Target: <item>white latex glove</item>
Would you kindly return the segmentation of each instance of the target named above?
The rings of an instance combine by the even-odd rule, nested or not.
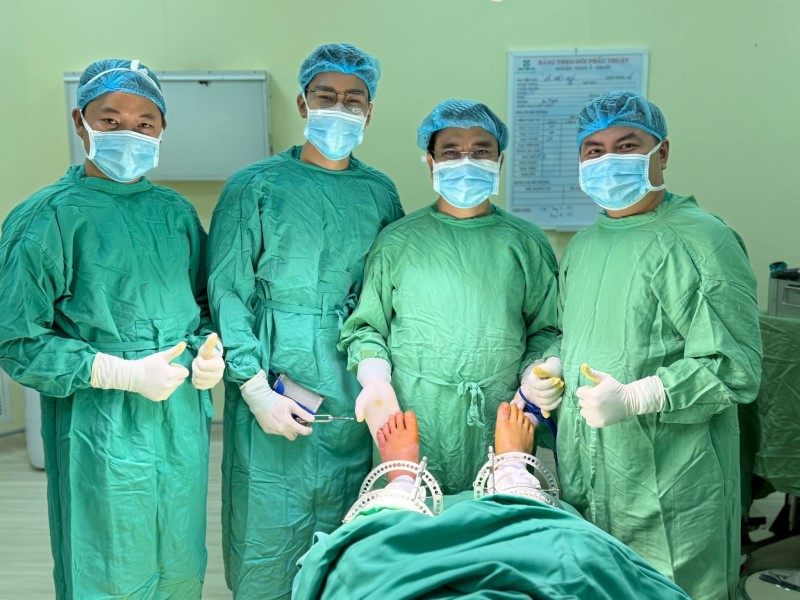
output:
[[[665,391],[662,382],[658,376],[651,376],[624,385],[609,374],[592,369],[586,363],[580,367],[584,375],[597,385],[579,387],[576,391],[581,409],[581,415],[591,427],[600,428],[610,426],[631,416],[659,412],[663,409],[665,402]]]
[[[128,360],[102,353],[96,355],[92,365],[91,386],[100,389],[115,389],[137,393],[150,400],[157,401],[166,400],[184,381],[189,376],[189,371],[181,365],[174,365],[170,362],[181,355],[187,346],[183,341],[173,347],[164,351],[152,354],[142,359]]]
[[[526,406],[525,402],[520,395],[518,391],[513,398],[510,403],[515,406],[519,409],[523,411],[524,416],[528,418],[534,427],[535,429],[540,423],[539,419],[532,413],[525,410]]]
[[[291,441],[295,440],[298,435],[306,436],[312,433],[312,428],[297,422],[295,415],[306,422],[314,422],[314,416],[302,408],[293,400],[274,391],[269,385],[266,375],[263,370],[240,387],[243,398],[264,432],[268,434],[282,435]]]
[[[536,361],[525,370],[521,384],[521,388],[528,400],[535,404],[543,411],[543,415],[547,418],[559,405],[562,399],[564,386],[562,366],[559,357],[551,357],[544,361]]]
[[[378,358],[368,358],[359,362],[357,376],[359,382],[362,386],[362,390],[356,399],[355,414],[358,421],[366,421],[371,435],[377,445],[377,431],[387,423],[391,415],[401,411],[395,392],[391,384],[391,365],[385,360]]]
[[[205,390],[214,387],[221,379],[223,375],[225,364],[223,357],[223,346],[216,333],[212,333],[207,338],[192,363],[192,383],[195,388],[199,390]]]

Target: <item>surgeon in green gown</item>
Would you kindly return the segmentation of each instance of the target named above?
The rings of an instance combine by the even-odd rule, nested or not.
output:
[[[349,367],[356,372],[363,389],[356,402],[357,416],[365,418],[373,432],[383,424],[392,406],[415,412],[420,422],[422,454],[428,457],[428,467],[448,495],[470,488],[492,438],[498,405],[515,397],[522,373],[540,357],[556,338],[557,265],[550,245],[540,227],[512,216],[491,203],[490,197],[498,192],[499,173],[508,139],[508,127],[484,104],[464,100],[446,100],[435,107],[418,128],[418,147],[425,152],[438,198],[434,204],[413,213],[382,231],[368,257],[364,288],[359,303],[343,329],[339,348],[348,353]]]
[[[88,155],[84,164],[70,167],[65,176],[15,208],[4,223],[0,249],[0,365],[16,381],[40,392],[56,597],[62,600],[200,598],[206,565],[205,535],[208,446],[211,406],[208,390],[221,378],[225,363],[211,333],[205,287],[205,234],[191,204],[173,190],[154,185],[142,175],[156,165],[166,108],[157,77],[137,61],[109,59],[91,64],[80,77],[73,120]]]
[[[559,293],[561,338],[546,354],[544,369],[529,375],[522,390],[545,411],[558,408],[559,426],[558,440],[559,468],[564,497],[594,523],[629,546],[698,600],[734,598],[740,558],[739,450],[737,405],[755,400],[761,373],[761,350],[755,282],[742,239],[721,220],[700,208],[694,196],[682,196],[666,191],[663,176],[670,150],[665,119],[659,108],[635,93],[621,92],[601,96],[586,105],[579,117],[580,186],[603,210],[594,224],[571,239],[561,262]]]
[[[315,531],[333,531],[341,522],[371,464],[371,443],[367,427],[352,420],[307,426],[294,420],[314,421],[308,406],[272,389],[272,373],[285,375],[308,394],[325,396],[317,412],[352,417],[359,384],[346,370],[346,358],[335,349],[341,325],[352,309],[362,284],[365,256],[381,228],[404,215],[392,180],[351,155],[370,119],[380,72],[378,60],[349,44],[329,44],[316,49],[301,65],[297,106],[306,123],[306,143],[241,170],[228,180],[213,216],[209,244],[209,294],[212,313],[226,346],[222,517],[224,564],[228,584],[237,598],[288,598],[296,560],[308,549]]]

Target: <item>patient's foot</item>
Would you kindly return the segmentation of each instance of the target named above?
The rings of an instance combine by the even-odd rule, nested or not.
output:
[[[534,436],[534,428],[532,424],[522,411],[515,406],[505,402],[498,407],[495,435],[495,453],[499,455],[508,452],[521,452],[530,454],[533,448]]]
[[[378,447],[382,462],[402,460],[419,463],[419,434],[417,420],[415,414],[409,410],[404,413],[398,412],[390,416],[387,423],[377,432]],[[416,476],[408,471],[392,471],[386,476],[390,482],[402,475]]]

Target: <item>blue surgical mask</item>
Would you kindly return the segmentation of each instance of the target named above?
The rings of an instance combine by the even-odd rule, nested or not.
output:
[[[309,109],[307,115],[307,122],[304,133],[305,138],[312,144],[329,160],[341,160],[349,156],[355,147],[363,141],[363,136],[366,123],[366,116],[344,110],[332,109]]]
[[[598,205],[607,210],[624,210],[642,200],[649,192],[666,189],[665,183],[659,186],[652,186],[649,179],[650,158],[662,147],[660,143],[647,154],[606,154],[598,158],[585,161],[579,164],[579,182],[581,189],[595,201]]]
[[[485,160],[475,160],[468,158],[463,159],[433,163],[433,189],[438,193],[450,204],[455,207],[464,209],[476,207],[492,195],[496,195],[499,190],[499,177],[500,165],[499,161]]]
[[[90,147],[86,157],[104,174],[115,181],[126,183],[137,180],[145,173],[158,165],[161,137],[156,138],[128,130],[116,131],[98,131],[92,130],[81,115],[84,127],[88,133],[90,142]]]

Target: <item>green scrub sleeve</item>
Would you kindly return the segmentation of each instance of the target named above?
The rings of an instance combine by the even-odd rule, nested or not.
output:
[[[547,358],[554,357],[561,358],[561,346],[563,338],[563,334],[558,334],[554,339],[552,343],[543,354],[542,357],[545,361]]]
[[[207,241],[207,235],[199,219],[195,216],[198,243],[191,249],[190,270],[189,274],[194,297],[200,309],[200,322],[196,332],[198,336],[205,337],[215,331],[212,321],[209,307],[207,289],[207,265],[206,261]]]
[[[367,358],[379,358],[392,363],[387,343],[393,309],[392,304],[392,287],[381,249],[381,240],[380,236],[373,246],[367,259],[363,287],[359,301],[355,309],[344,324],[337,348],[348,355],[348,370],[355,373],[359,362]]]
[[[527,282],[526,296],[523,308],[526,327],[526,350],[520,365],[520,376],[526,367],[536,360],[542,358],[544,354],[553,344],[558,334],[557,320],[558,286],[556,260],[548,243],[547,248],[542,248],[543,257],[535,262],[538,267]]]
[[[54,243],[51,251],[46,246],[47,238],[42,243],[26,237],[18,237],[4,231],[6,240],[12,240],[0,247],[0,355],[0,366],[17,382],[52,397],[61,398],[69,396],[77,390],[90,387],[92,365],[96,351],[83,341],[68,337],[69,332],[60,332],[54,321],[54,304],[68,293],[64,285],[58,244]]]
[[[558,333],[550,345],[543,353],[542,358],[546,360],[547,358],[554,357],[561,359],[561,348],[563,337],[562,330],[563,332],[563,312],[566,295],[566,279],[564,271],[560,270],[558,274],[557,306],[556,304]]]
[[[255,299],[257,259],[262,254],[257,193],[260,188],[232,181],[225,186],[212,218],[208,244],[208,291],[211,316],[225,347],[226,357],[225,378],[241,385],[256,375],[262,368],[261,364],[269,364],[269,340],[259,340],[255,335],[255,317],[250,305]]]
[[[735,281],[705,278],[696,285],[683,286],[690,291],[686,296],[672,294],[667,290],[661,290],[661,304],[685,341],[684,358],[656,371],[663,383],[666,393],[666,404],[660,418],[663,422],[691,424],[703,422],[733,405],[752,402],[757,395],[761,372],[761,358],[762,354],[757,305],[753,288]]]

